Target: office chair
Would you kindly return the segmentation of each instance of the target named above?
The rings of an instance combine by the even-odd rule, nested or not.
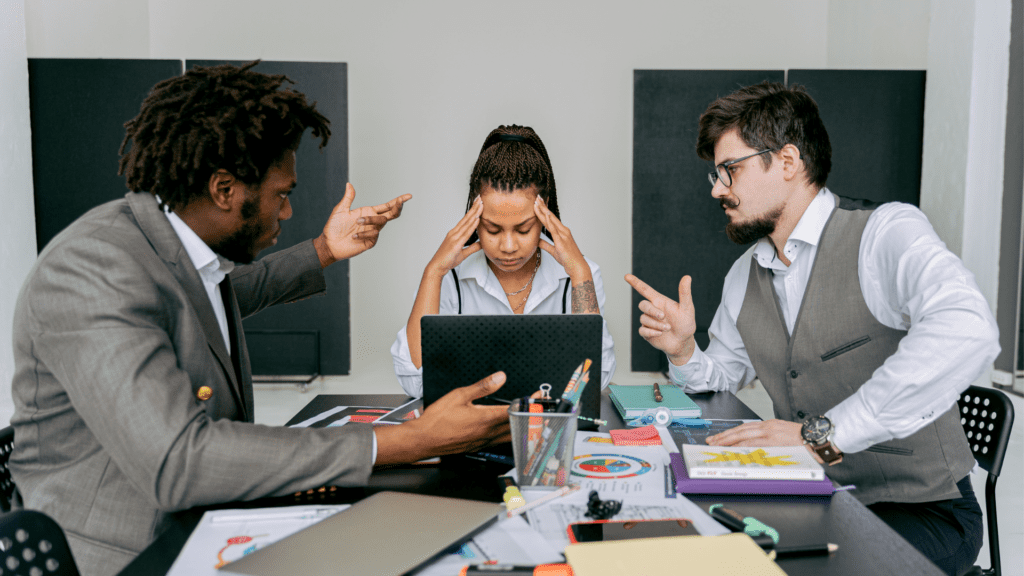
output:
[[[30,510],[19,510],[0,515],[0,566],[3,570],[3,574],[22,575],[79,576],[79,572],[74,561],[63,531],[55,521],[41,512]]]
[[[11,502],[15,488],[13,479],[8,467],[8,462],[13,449],[14,439],[14,429],[9,426],[0,430],[0,512],[7,512],[11,510]]]
[[[976,566],[967,574],[980,574],[986,576],[1001,576],[1001,571],[996,509],[996,494],[995,487],[1004,459],[1014,418],[1013,405],[1009,398],[999,390],[971,385],[960,397],[958,403],[962,424],[973,454],[979,465],[988,472],[985,493],[985,504],[990,557],[990,569],[984,570]]]

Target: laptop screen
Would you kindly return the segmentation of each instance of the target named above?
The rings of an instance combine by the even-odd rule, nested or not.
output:
[[[507,383],[492,396],[509,401],[534,394],[542,383],[552,384],[551,397],[559,398],[578,366],[587,358],[591,359],[589,383],[583,391],[580,415],[599,419],[600,411],[602,338],[603,320],[598,314],[566,314],[562,315],[428,315],[421,319],[424,406],[428,406],[453,389],[472,384],[496,371],[505,371]],[[478,403],[502,404],[487,397]]]

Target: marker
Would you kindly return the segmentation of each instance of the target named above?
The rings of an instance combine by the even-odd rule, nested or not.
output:
[[[534,417],[532,416],[528,418],[528,430],[527,434],[528,442],[528,453],[535,451],[541,439],[543,424],[543,419],[540,417]],[[529,406],[529,412],[538,414],[543,412],[542,404],[532,403]]]
[[[588,358],[577,368],[565,389],[559,402],[556,412],[564,413],[571,411],[572,405],[576,403],[582,392],[583,387],[589,379],[587,375],[592,361]]]
[[[750,536],[763,550],[772,550],[778,541],[778,532],[773,528],[752,517],[744,516],[733,510],[726,508],[721,504],[715,504],[709,507],[710,516],[733,532],[741,532]]]
[[[526,505],[519,507],[514,510],[505,512],[508,519],[516,515],[522,514],[531,509],[550,501],[580,489],[580,485],[566,485],[537,499],[527,503]]]

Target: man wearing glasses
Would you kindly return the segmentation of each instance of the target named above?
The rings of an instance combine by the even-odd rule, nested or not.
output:
[[[672,380],[689,391],[736,390],[759,377],[774,402],[775,419],[745,424],[709,438],[709,445],[782,446],[805,444],[839,484],[857,486],[851,493],[950,575],[963,573],[973,565],[982,542],[981,512],[968,479],[974,462],[955,408],[957,398],[993,361],[999,350],[995,321],[971,274],[942,243],[919,208],[898,202],[879,205],[837,196],[824,186],[831,166],[831,145],[813,99],[801,88],[763,82],[714,101],[700,118],[697,154],[714,163],[711,194],[726,212],[728,237],[739,244],[754,243],[733,265],[724,281],[723,298],[709,330],[711,337],[707,350],[697,349],[689,275],[680,280],[678,302],[662,295],[631,274],[625,278],[643,297],[640,335],[668,355]]]

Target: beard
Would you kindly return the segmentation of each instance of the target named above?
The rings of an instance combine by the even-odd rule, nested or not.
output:
[[[743,222],[729,222],[726,227],[727,237],[736,244],[745,245],[756,241],[773,233],[784,209],[783,205]],[[736,208],[739,203],[721,199],[722,208]]]
[[[242,226],[237,230],[217,244],[210,247],[218,254],[237,264],[249,264],[256,258],[256,243],[263,233],[258,216],[258,202],[254,199],[248,199],[243,203],[241,214],[244,220]]]

